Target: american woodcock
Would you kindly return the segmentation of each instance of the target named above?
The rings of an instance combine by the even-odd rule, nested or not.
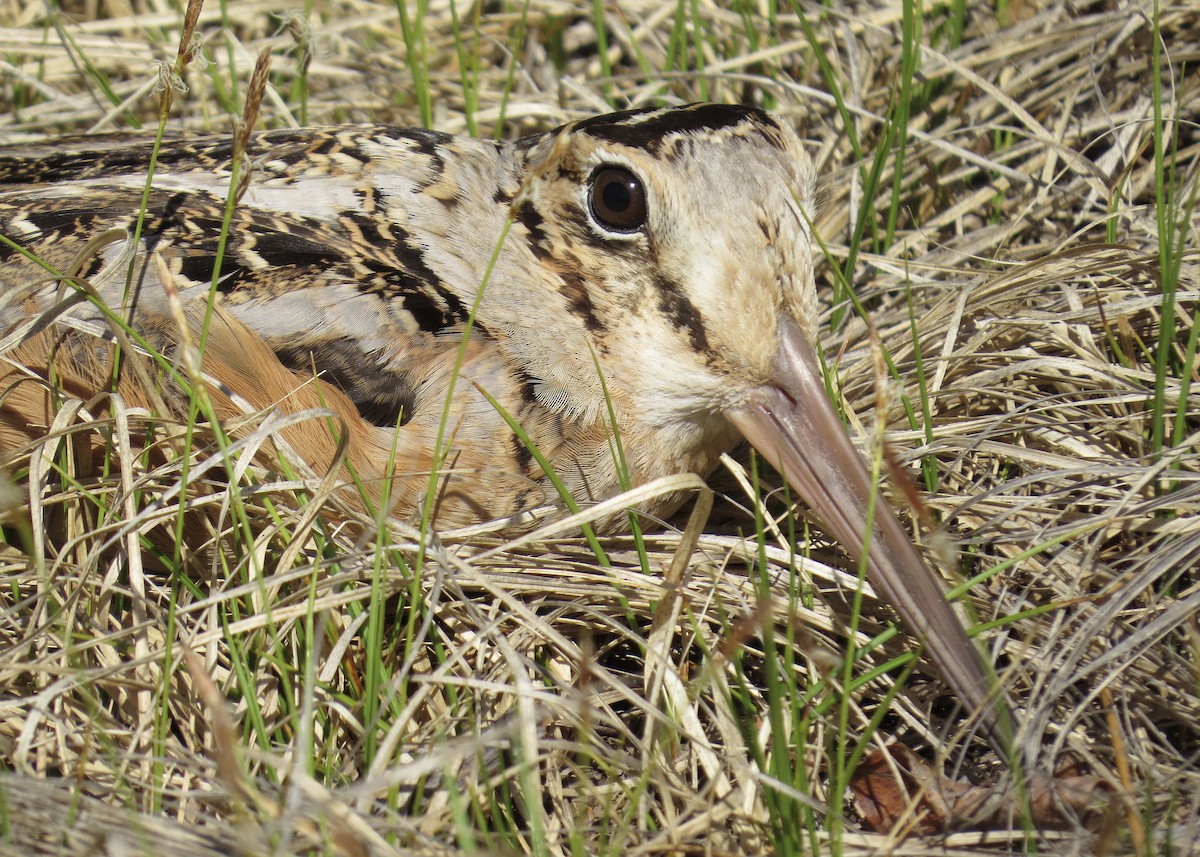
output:
[[[952,687],[996,739],[1003,706],[990,700],[988,675],[939,584],[886,504],[874,504],[874,532],[865,533],[872,482],[828,399],[816,350],[817,298],[810,255],[815,171],[796,133],[764,112],[739,106],[698,105],[597,116],[512,142],[489,142],[400,127],[353,126],[254,133],[223,250],[219,250],[231,172],[231,141],[217,136],[167,142],[159,153],[140,233],[137,224],[152,144],[123,137],[80,137],[0,150],[0,322],[13,340],[32,337],[53,314],[55,329],[107,325],[95,299],[69,301],[85,282],[114,312],[168,351],[178,338],[167,296],[177,294],[195,326],[210,293],[216,297],[204,359],[208,375],[258,407],[324,404],[342,415],[357,476],[376,490],[393,467],[390,495],[400,516],[418,515],[449,395],[448,456],[441,470],[435,521],[444,527],[511,515],[558,499],[536,460],[482,391],[511,412],[580,503],[610,497],[622,488],[609,419],[615,415],[631,484],[678,472],[708,473],[743,435],[773,464],[855,558],[866,552],[870,578],[920,638]],[[0,414],[0,440],[10,453],[48,420],[51,406],[39,390],[32,400],[9,395]],[[96,363],[77,332],[56,358],[58,375],[85,386]],[[333,459],[328,424],[316,420],[292,445],[318,469]],[[27,341],[16,355],[30,369],[47,370]],[[451,393],[455,367],[473,306],[475,313]],[[665,514],[678,499],[642,511]]]

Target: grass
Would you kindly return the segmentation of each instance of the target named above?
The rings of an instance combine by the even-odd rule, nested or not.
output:
[[[728,11],[686,2],[591,3],[577,14],[546,4],[326,3],[289,18],[246,4],[209,4],[195,23],[203,45],[164,112],[167,129],[228,131],[225,113],[241,114],[258,52],[273,59],[256,125],[373,120],[508,138],[614,106],[707,99],[762,102],[805,133],[827,188],[816,222],[830,383],[860,436],[885,420],[888,445],[868,444],[881,469],[886,451],[920,474],[929,553],[963,588],[1008,693],[1022,711],[1021,753],[1031,774],[1076,771],[1105,784],[1100,819],[1030,832],[1019,817],[1000,831],[909,836],[906,822],[872,833],[845,789],[872,743],[901,739],[948,776],[992,783],[1003,774],[984,744],[955,733],[962,724],[842,556],[776,495],[777,478],[740,454],[715,476],[713,513],[644,527],[639,538],[581,536],[595,509],[512,541],[492,532],[430,534],[345,506],[277,441],[264,415],[225,433],[201,405],[178,421],[122,402],[65,402],[45,443],[5,461],[20,494],[6,501],[0,577],[0,845],[25,853],[76,853],[99,834],[147,852],[219,853],[237,843],[259,853],[880,853],[1190,853],[1200,838],[1200,642],[1197,350],[1200,279],[1196,210],[1200,93],[1189,65],[1198,36],[1187,4],[913,3],[848,5],[740,4]],[[0,138],[156,126],[162,117],[147,69],[181,42],[182,16],[142,4],[93,18],[0,0],[12,28],[0,31]],[[113,444],[107,469],[89,471],[80,452],[86,437]],[[684,477],[645,491],[707,494],[699,480]]]

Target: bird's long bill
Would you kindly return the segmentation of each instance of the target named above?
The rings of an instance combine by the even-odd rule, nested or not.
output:
[[[874,504],[874,533],[866,537],[867,510],[872,491],[869,473],[828,399],[816,355],[802,333],[789,318],[780,325],[780,341],[771,382],[754,390],[747,405],[727,415],[761,455],[779,470],[792,488],[856,559],[860,560],[866,544],[868,577],[873,585],[889,600],[910,629],[926,644],[926,650],[962,703],[980,713],[981,723],[995,743],[999,738],[997,703],[990,700],[988,679],[979,656],[930,568],[925,564],[881,495]]]

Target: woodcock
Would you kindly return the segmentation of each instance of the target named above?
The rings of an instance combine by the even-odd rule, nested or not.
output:
[[[875,504],[875,532],[865,535],[871,485],[867,471],[827,398],[816,350],[817,299],[811,262],[815,172],[796,133],[763,111],[739,106],[698,105],[597,116],[512,142],[490,142],[401,127],[356,125],[252,134],[222,257],[220,247],[233,150],[228,136],[166,141],[158,156],[143,224],[136,226],[151,158],[151,142],[118,136],[79,137],[0,149],[0,327],[7,329],[8,359],[41,376],[53,367],[69,388],[109,383],[93,332],[110,329],[101,302],[169,355],[181,338],[171,307],[173,294],[198,342],[210,291],[216,298],[202,359],[216,390],[259,407],[325,405],[341,416],[356,474],[379,495],[389,472],[395,514],[418,518],[449,394],[448,452],[434,516],[441,527],[479,522],[559,501],[536,460],[483,392],[515,417],[581,504],[609,497],[621,490],[609,425],[615,414],[630,481],[636,485],[673,472],[709,473],[742,435],[774,466],[855,558],[866,550],[869,576],[927,648],[947,681],[997,742],[1003,705],[990,699],[988,675],[935,577],[885,503]],[[0,452],[11,454],[45,429],[54,408],[42,388],[7,371],[0,423]],[[318,470],[334,459],[329,421],[314,420],[289,436],[293,447]],[[461,370],[450,385],[473,308]],[[678,499],[642,511],[667,514]]]

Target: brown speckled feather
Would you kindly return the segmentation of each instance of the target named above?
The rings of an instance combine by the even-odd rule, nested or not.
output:
[[[597,231],[587,208],[587,178],[598,162],[614,160],[639,168],[651,192],[661,190],[662,206],[688,204],[675,186],[693,182],[706,203],[717,203],[730,186],[779,182],[778,192],[809,195],[808,164],[793,137],[763,113],[708,105],[687,111],[640,112],[586,120],[539,137],[499,144],[404,128],[357,126],[264,132],[250,139],[250,181],[232,217],[219,273],[216,268],[232,150],[227,137],[168,141],[160,152],[138,249],[131,244],[150,155],[150,143],[118,137],[80,137],[0,150],[0,231],[59,272],[74,271],[94,284],[112,307],[120,307],[132,258],[135,324],[170,330],[163,286],[147,255],[160,257],[185,303],[204,301],[214,280],[217,303],[301,377],[315,373],[352,400],[370,447],[390,451],[396,424],[400,424],[397,496],[401,510],[421,495],[465,321],[510,217],[512,222],[487,284],[451,409],[454,474],[471,485],[474,501],[442,499],[437,518],[444,525],[471,523],[558,501],[535,461],[475,386],[488,390],[524,426],[579,500],[601,499],[619,491],[603,394],[592,354],[597,355],[624,430],[634,484],[673,472],[709,470],[738,435],[724,420],[702,413],[685,414],[686,436],[675,443],[642,443],[669,419],[655,415],[647,427],[638,399],[664,385],[670,396],[690,381],[651,363],[658,380],[632,395],[612,380],[630,372],[648,341],[646,318],[667,315],[673,336],[651,352],[701,348],[707,370],[719,369],[722,354],[704,339],[702,317],[668,255],[706,253],[719,242],[720,216],[696,225],[699,245],[661,240],[636,242]],[[25,316],[30,298],[45,310],[59,288],[47,270],[0,247],[0,324],[11,328]],[[127,235],[80,260],[88,240],[111,229]],[[746,311],[732,292],[707,311],[728,316]],[[380,479],[390,455],[359,475]],[[772,252],[761,229],[754,230],[758,253]],[[86,304],[72,313],[98,318]]]
[[[48,309],[66,314],[20,347],[18,363],[45,372],[36,359],[67,326],[104,328],[103,315],[92,301],[61,302],[88,284],[106,305],[169,352],[181,338],[168,297],[177,292],[194,339],[210,293],[217,304],[204,365],[223,400],[292,411],[324,402],[338,414],[356,473],[379,497],[391,468],[394,513],[416,519],[428,484],[444,414],[449,451],[438,485],[435,522],[444,528],[561,504],[548,478],[487,397],[521,423],[577,501],[585,505],[667,474],[712,471],[720,455],[744,435],[771,461],[854,555],[864,557],[873,581],[923,639],[953,686],[982,718],[997,747],[1003,746],[1002,707],[992,705],[987,675],[940,587],[891,511],[872,503],[871,479],[828,400],[816,350],[816,296],[810,259],[813,168],[794,132],[762,111],[723,104],[595,116],[534,137],[498,144],[382,125],[253,134],[227,233],[223,230],[232,148],[224,138],[170,141],[162,147],[140,233],[136,222],[149,164],[150,144],[118,138],[77,138],[0,152],[0,263],[0,322],[11,348]],[[52,407],[25,382],[0,404],[0,445],[17,446],[49,419]],[[101,350],[77,332],[68,336],[65,370],[77,388],[103,377]],[[317,471],[330,467],[335,446],[327,428],[315,422],[285,437]],[[625,461],[618,466],[609,414],[615,415]],[[643,512],[667,514],[679,501],[664,498]],[[599,526],[622,526],[619,514]]]

